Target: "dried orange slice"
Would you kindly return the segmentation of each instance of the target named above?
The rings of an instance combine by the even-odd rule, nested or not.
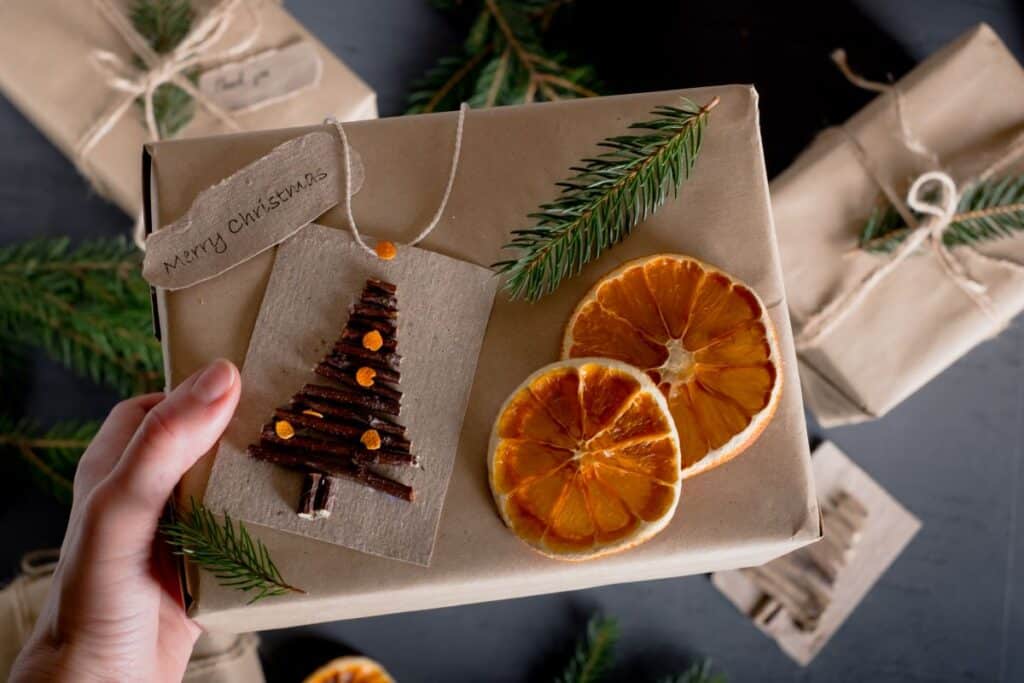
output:
[[[318,669],[305,679],[304,683],[395,683],[394,680],[382,666],[369,658],[349,656],[336,659]]]
[[[530,376],[504,403],[492,432],[488,462],[490,485],[502,518],[517,536],[542,553],[558,559],[583,560],[623,550],[650,539],[669,523],[678,502],[681,483],[679,440],[664,397],[650,378],[633,366],[607,359],[577,359],[550,364]]]
[[[662,254],[626,263],[598,282],[579,304],[568,324],[562,345],[562,358],[603,356],[626,362],[647,372],[666,397],[680,437],[684,478],[706,471],[736,456],[756,439],[771,420],[782,392],[781,363],[774,328],[762,302],[753,290],[721,270],[685,255]]]

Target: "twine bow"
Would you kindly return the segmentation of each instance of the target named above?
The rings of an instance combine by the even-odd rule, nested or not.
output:
[[[140,70],[111,50],[97,49],[89,56],[93,65],[105,79],[108,86],[124,95],[110,106],[83,135],[75,147],[75,162],[80,170],[94,185],[102,187],[101,179],[88,167],[88,156],[97,145],[113,128],[138,97],[142,99],[146,128],[151,139],[160,139],[154,108],[154,94],[161,85],[171,82],[183,90],[230,130],[237,131],[241,128],[232,116],[194,86],[184,74],[202,61],[233,60],[249,49],[258,37],[261,27],[259,17],[247,0],[223,0],[208,11],[174,49],[163,55],[157,53],[112,0],[92,0],[96,10],[105,18],[144,65]],[[252,29],[236,43],[222,51],[211,54],[207,52],[226,34],[240,8],[246,9],[252,19]],[[141,244],[141,236],[136,230],[136,242]]]
[[[972,276],[961,259],[945,244],[944,235],[953,222],[961,196],[956,183],[949,174],[941,170],[932,170],[922,173],[915,179],[904,198],[899,196],[875,168],[863,147],[851,133],[843,128],[859,160],[906,222],[910,232],[886,262],[871,271],[853,287],[840,295],[807,319],[795,341],[798,350],[804,350],[815,346],[852,312],[882,281],[925,243],[929,243],[944,272],[959,289],[964,292],[993,323],[993,335],[1001,331],[1008,321],[998,313],[988,293],[987,286]],[[913,134],[903,110],[902,95],[897,86],[870,81],[854,73],[847,64],[844,51],[838,49],[832,56],[838,67],[851,83],[865,89],[893,96],[900,127],[900,139],[908,149],[924,158],[933,166],[938,166],[938,158]],[[986,180],[1024,155],[1024,133],[1022,133],[971,183]],[[984,261],[1008,268],[1019,274],[1024,274],[1024,266],[1011,260],[981,254],[968,245],[962,246]],[[940,191],[937,199],[931,199],[929,189],[937,186]],[[913,212],[926,216],[920,222]]]

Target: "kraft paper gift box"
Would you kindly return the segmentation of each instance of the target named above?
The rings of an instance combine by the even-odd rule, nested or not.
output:
[[[779,237],[783,273],[796,335],[805,401],[824,427],[857,422],[882,416],[975,346],[997,332],[1024,304],[1024,238],[1019,235],[950,249],[953,268],[962,267],[967,278],[960,286],[928,243],[920,246],[847,310],[847,315],[817,342],[802,347],[800,338],[809,320],[838,297],[849,293],[893,256],[858,249],[858,236],[882,194],[881,182],[902,198],[920,174],[935,169],[947,172],[962,188],[983,169],[998,168],[997,177],[1024,172],[1020,151],[1024,137],[1024,71],[991,28],[982,24],[928,59],[898,82],[899,106],[892,92],[882,94],[839,129],[826,130],[771,186],[772,204]]]
[[[98,67],[99,52],[108,52],[120,62],[119,73],[129,81],[142,75],[133,65],[134,53],[95,0],[7,0],[0,4],[0,91],[90,178],[100,193],[134,216],[141,210],[139,150],[150,137],[140,108],[129,94],[112,86],[112,75]],[[376,117],[376,94],[276,2],[262,0],[228,0],[235,6],[224,33],[200,53],[212,62],[200,61],[199,89],[207,85],[202,74],[219,66],[231,72],[209,72],[233,83],[244,75],[247,88],[219,92],[225,97],[243,95],[263,98],[261,107],[234,111],[245,103],[214,98],[242,131],[315,124],[330,116],[343,121]],[[207,136],[232,130],[197,102],[193,120],[179,133],[180,137]],[[96,138],[90,150],[83,149],[89,134],[109,118],[110,128]],[[105,0],[101,3],[127,13],[131,4],[126,0]],[[204,11],[218,4],[199,0],[193,3],[200,15],[192,24],[195,29]],[[217,57],[239,45],[246,48],[233,57]],[[269,91],[247,87],[256,76]],[[128,104],[122,113],[111,116],[118,103]]]
[[[629,123],[647,119],[652,109],[686,96],[699,103],[722,97],[710,118],[701,157],[679,197],[671,200],[627,238],[539,303],[513,302],[498,294],[484,339],[431,562],[428,567],[377,557],[257,525],[248,526],[269,548],[283,575],[309,594],[276,597],[246,606],[247,596],[218,585],[210,575],[190,569],[187,584],[193,616],[208,629],[254,630],[423,609],[707,572],[762,563],[817,539],[821,535],[800,392],[770,209],[758,125],[757,94],[750,86],[720,87],[471,111],[467,115],[457,178],[441,222],[420,247],[484,267],[498,260],[512,229],[526,227],[527,214],[556,194],[556,184],[579,159],[597,153],[600,139],[625,132]],[[585,563],[564,563],[538,555],[503,527],[487,485],[486,453],[490,430],[503,399],[532,371],[557,359],[563,327],[578,300],[601,276],[627,260],[663,251],[691,254],[738,276],[758,291],[776,325],[783,362],[784,390],[776,415],[762,436],[741,457],[684,483],[679,508],[670,526],[653,540],[628,552]],[[434,211],[449,167],[456,113],[346,123],[344,131],[361,161],[364,181],[352,204],[363,233],[404,243]],[[159,325],[171,387],[217,356],[242,364],[275,257],[272,249],[197,285],[175,291],[157,290]],[[303,128],[150,144],[146,156],[150,228],[158,230],[183,216],[199,193],[282,144],[319,128]],[[203,495],[212,462],[206,457],[181,482],[179,502]],[[346,229],[344,213],[335,207],[317,220],[318,225]],[[217,499],[203,501],[216,511]]]

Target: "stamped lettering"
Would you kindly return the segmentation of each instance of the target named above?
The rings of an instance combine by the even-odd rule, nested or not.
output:
[[[344,171],[338,140],[332,131],[320,130],[279,145],[267,155],[199,194],[184,217],[151,235],[147,241],[142,275],[152,284],[167,289],[180,289],[211,278],[283,241],[338,203],[344,184]],[[358,189],[362,179],[362,167],[357,156],[353,156],[353,187]]]
[[[250,111],[283,100],[319,83],[323,67],[322,60],[314,45],[306,40],[282,48],[265,51],[245,60],[226,64],[204,72],[199,76],[198,87],[201,92],[221,106],[233,112]]]

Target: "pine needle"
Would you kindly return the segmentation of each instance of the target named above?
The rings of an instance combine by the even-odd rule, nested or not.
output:
[[[724,675],[711,673],[711,663],[709,659],[693,666],[685,672],[681,674],[663,679],[662,683],[726,683],[727,680]]]
[[[636,225],[651,215],[671,196],[677,196],[682,184],[691,174],[700,152],[709,111],[717,105],[718,98],[701,107],[683,97],[679,106],[660,106],[652,112],[654,119],[629,126],[640,133],[609,138],[598,144],[609,151],[579,163],[571,180],[559,183],[563,193],[554,201],[541,206],[539,212],[529,215],[537,222],[532,228],[513,231],[513,238],[504,248],[519,251],[515,258],[495,263],[494,267],[508,278],[505,287],[511,297],[534,301],[554,291],[563,280],[577,275],[586,264],[595,259],[606,249],[624,240]]]
[[[36,240],[0,247],[0,340],[16,344],[40,347],[51,357],[77,373],[126,394],[156,389],[161,385],[162,365],[160,346],[152,334],[149,287],[141,277],[139,253],[123,239],[101,239],[72,248],[66,238]]]
[[[188,35],[196,14],[190,0],[136,0],[129,15],[135,29],[150,45],[157,54],[167,54],[179,45]],[[192,119],[195,113],[195,102],[187,92],[173,83],[164,83],[155,90],[153,96],[153,112],[160,138],[170,138],[182,130]],[[184,75],[195,84],[199,71],[192,70]],[[144,69],[146,65],[139,59],[135,59],[136,68]],[[140,108],[145,106],[141,98],[136,102]]]
[[[971,186],[963,192],[951,224],[943,235],[943,243],[949,248],[1009,237],[1024,231],[1024,175],[991,179]],[[911,233],[900,215],[891,205],[874,210],[862,230],[859,242],[862,249],[875,253],[890,253]]]
[[[304,593],[306,592],[285,582],[264,544],[257,539],[253,539],[242,523],[235,524],[226,514],[223,522],[218,521],[213,512],[192,498],[190,514],[160,527],[162,535],[175,551],[214,576],[221,585],[253,594],[248,604],[269,597],[282,595],[290,592]]]
[[[70,504],[72,499],[72,484],[79,459],[98,430],[99,423],[70,421],[58,423],[46,431],[29,420],[16,421],[0,416],[0,452],[5,457],[19,457],[29,469],[33,479],[39,487],[64,504]]]
[[[564,671],[555,683],[597,683],[607,674],[612,665],[614,647],[618,637],[618,626],[614,619],[598,616],[589,619],[585,636],[578,642],[572,658]]]
[[[546,47],[547,30],[555,13],[568,3],[563,0],[473,0],[466,2],[434,2],[440,9],[470,13],[472,17],[464,44],[458,52],[441,58],[415,85],[409,96],[407,114],[455,110],[464,100],[475,107],[485,107],[595,96],[596,79],[592,68],[585,66],[570,66],[567,54]]]

